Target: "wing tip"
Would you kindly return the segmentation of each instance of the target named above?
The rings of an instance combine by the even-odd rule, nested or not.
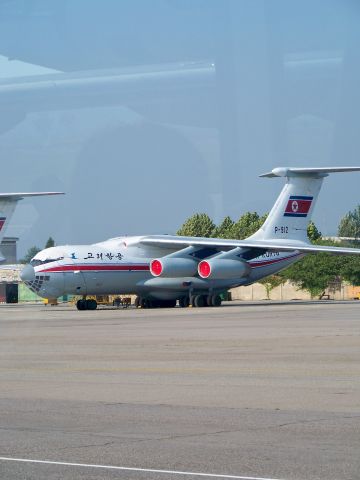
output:
[[[0,198],[7,198],[17,200],[15,199],[20,199],[28,197],[45,196],[61,195],[65,195],[65,192],[19,192],[15,193],[0,193]]]

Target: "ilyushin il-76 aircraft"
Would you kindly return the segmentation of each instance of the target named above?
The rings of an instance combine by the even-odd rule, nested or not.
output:
[[[119,294],[137,294],[136,305],[144,308],[173,307],[178,303],[182,307],[221,306],[220,292],[241,285],[248,285],[287,267],[308,253],[325,252],[336,254],[360,254],[360,249],[312,245],[307,238],[307,227],[324,178],[330,173],[359,171],[360,167],[300,168],[279,167],[261,177],[286,177],[286,183],[263,225],[256,233],[244,240],[158,235],[119,237],[89,245],[77,245],[57,246],[45,249],[38,253],[24,269],[21,275],[24,282],[35,292],[44,298],[54,298],[66,294],[74,294],[83,297],[76,303],[79,310],[96,309],[98,303],[93,299],[87,299],[86,295]]]

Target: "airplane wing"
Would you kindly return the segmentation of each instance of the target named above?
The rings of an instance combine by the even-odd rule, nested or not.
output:
[[[63,192],[27,192],[25,193],[0,193],[0,199],[8,199],[13,200],[15,201],[20,200],[26,197],[44,196],[55,195],[62,195],[65,193]]]
[[[231,240],[215,238],[191,237],[160,235],[150,235],[140,239],[140,244],[159,247],[179,249],[191,246],[207,247],[219,250],[229,250],[233,248],[240,247],[247,249],[254,249],[276,251],[298,251],[302,253],[317,253],[321,252],[335,254],[353,254],[360,255],[360,249],[356,248],[351,248],[315,245],[300,242],[285,240],[287,241],[255,240],[248,239],[242,240]]]

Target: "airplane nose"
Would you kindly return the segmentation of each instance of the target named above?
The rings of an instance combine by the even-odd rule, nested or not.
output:
[[[33,266],[29,264],[24,267],[25,268],[21,271],[20,276],[21,280],[25,282],[31,282],[35,280],[35,271]]]

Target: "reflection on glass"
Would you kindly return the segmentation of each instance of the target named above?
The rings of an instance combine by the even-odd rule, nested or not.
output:
[[[276,183],[264,181],[260,192],[256,175],[279,165],[316,166],[358,163],[359,139],[356,127],[359,98],[357,88],[359,78],[358,27],[360,8],[356,2],[300,2],[176,1],[88,2],[84,0],[73,2],[35,0],[31,2],[3,2],[0,6],[0,144],[2,163],[3,190],[53,189],[67,191],[67,197],[54,200],[55,211],[49,211],[47,205],[35,203],[39,215],[26,215],[26,205],[20,208],[7,235],[21,235],[20,252],[52,235],[60,243],[91,242],[118,235],[119,231],[136,234],[175,232],[186,218],[196,212],[206,212],[218,223],[227,214],[236,220],[245,211],[257,211],[262,215],[269,207],[278,189]],[[331,184],[324,193],[314,219],[323,232],[330,234],[337,228],[334,219],[347,211],[356,179],[350,178],[342,198],[333,206]],[[323,208],[331,201],[332,209]]]

